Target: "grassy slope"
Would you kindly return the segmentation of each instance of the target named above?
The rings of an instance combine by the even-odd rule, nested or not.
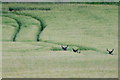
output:
[[[17,43],[9,42],[3,42],[3,73],[3,77],[67,77],[71,78],[76,77],[86,78],[91,77],[91,78],[96,77],[117,77],[117,53],[118,55],[117,49],[118,51],[117,44],[117,21],[118,23],[117,16],[118,18],[117,11],[117,6],[113,6],[113,5],[109,6],[99,5],[95,6],[91,5],[85,5],[81,4],[76,5],[72,4],[71,5],[67,4],[64,5],[60,4],[51,4],[46,4],[42,5],[26,4],[28,5],[24,5],[24,7],[31,5],[31,7],[51,7],[52,11],[22,11],[19,13],[25,13],[36,16],[45,20],[47,24],[47,26],[43,32],[42,31],[41,39],[47,41],[45,42],[37,42],[39,43],[33,42],[15,42]],[[75,45],[74,48],[77,45],[96,48],[97,49],[101,51],[105,51],[107,47],[108,48],[114,48],[115,50],[114,55],[112,56],[99,52],[91,51],[82,51],[81,54],[74,54],[73,52],[69,51],[66,52],[62,51],[53,51],[51,50],[56,49],[61,50],[59,45],[52,43],[58,43]],[[5,7],[11,6],[15,6],[16,4],[7,4],[9,5],[5,5]],[[23,4],[17,4],[19,6],[23,6]],[[23,32],[22,36],[27,33]],[[24,20],[22,16],[21,21]],[[27,23],[29,24],[31,21]],[[71,50],[71,46],[69,50]]]
[[[43,33],[42,38],[44,40],[49,40],[58,42],[62,42],[70,44],[82,45],[92,47],[99,48],[97,49],[103,50],[108,47],[109,48],[117,48],[117,29],[118,31],[117,24],[118,20],[117,19],[117,9],[116,7],[112,7],[108,6],[107,7],[103,6],[94,6],[82,7],[81,9],[81,6],[73,6],[72,5],[73,9],[68,11],[66,10],[61,10],[61,12],[57,12],[53,13],[55,18],[54,17],[53,21],[48,21],[48,25],[46,29]],[[111,12],[108,11],[111,10]]]
[[[42,34],[42,36],[41,36],[43,40],[47,40],[48,42],[52,41],[53,42],[57,42],[67,44],[81,45],[95,48],[99,49],[103,51],[106,50],[103,48],[115,48],[117,49],[117,29],[117,21],[118,23],[117,16],[117,7],[115,6],[99,6],[101,5],[95,6],[90,6],[82,5],[84,6],[78,5],[62,5],[64,6],[58,5],[54,5],[54,8],[52,5],[52,9],[54,10],[50,11],[46,12],[47,11],[34,11],[36,12],[30,11],[23,11],[21,12],[26,14],[26,13],[43,18],[46,22],[47,23],[47,27]],[[62,35],[63,34],[65,35]]]

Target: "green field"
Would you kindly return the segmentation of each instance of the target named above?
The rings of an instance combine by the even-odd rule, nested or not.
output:
[[[73,3],[69,4],[69,3],[64,4],[52,3],[3,3],[3,8],[2,25],[2,32],[3,38],[2,36],[3,46],[3,66],[2,70],[3,70],[2,76],[6,78],[10,78],[14,77],[21,78],[77,78],[117,78],[118,76],[118,5],[88,4],[77,4]],[[60,46],[63,45],[69,45],[68,51],[63,51]],[[114,49],[113,55],[108,55],[106,49]],[[82,53],[74,53],[71,48],[79,49]],[[8,10],[13,8],[13,11]]]

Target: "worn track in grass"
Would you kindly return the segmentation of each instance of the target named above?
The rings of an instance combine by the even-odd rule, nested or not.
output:
[[[12,41],[16,41],[17,36],[21,29],[22,23],[17,19],[11,16],[7,15],[3,15],[3,16],[11,18],[15,20],[18,25],[18,27],[16,27],[16,31],[12,40]]]
[[[17,12],[13,12],[14,14],[26,16],[33,18],[39,21],[40,24],[39,29],[37,35],[36,41],[40,41],[40,35],[42,32],[46,27],[47,26],[45,22],[43,22],[45,21],[41,19],[36,17],[37,16],[28,15],[30,14],[24,14],[26,13],[22,14]]]

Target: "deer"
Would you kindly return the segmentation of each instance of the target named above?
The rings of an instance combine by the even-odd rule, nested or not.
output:
[[[72,48],[73,52],[77,53],[81,53],[82,52],[77,49],[76,50]]]
[[[111,51],[107,49],[107,50],[110,55],[114,55],[111,53],[115,50],[113,48]]]
[[[65,52],[67,50],[68,46],[69,45],[65,46],[61,45],[62,48]]]
[[[74,53],[78,52],[78,49],[76,49],[76,50],[72,48],[73,52],[76,52]]]

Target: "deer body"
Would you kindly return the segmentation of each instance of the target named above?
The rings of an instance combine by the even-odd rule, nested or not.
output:
[[[108,53],[112,55],[114,55],[111,53],[115,50],[113,48],[111,51],[107,49]]]
[[[78,52],[78,49],[76,49],[76,50],[72,48],[73,52]]]
[[[68,47],[68,44],[66,47],[61,45],[62,49],[66,51]]]

